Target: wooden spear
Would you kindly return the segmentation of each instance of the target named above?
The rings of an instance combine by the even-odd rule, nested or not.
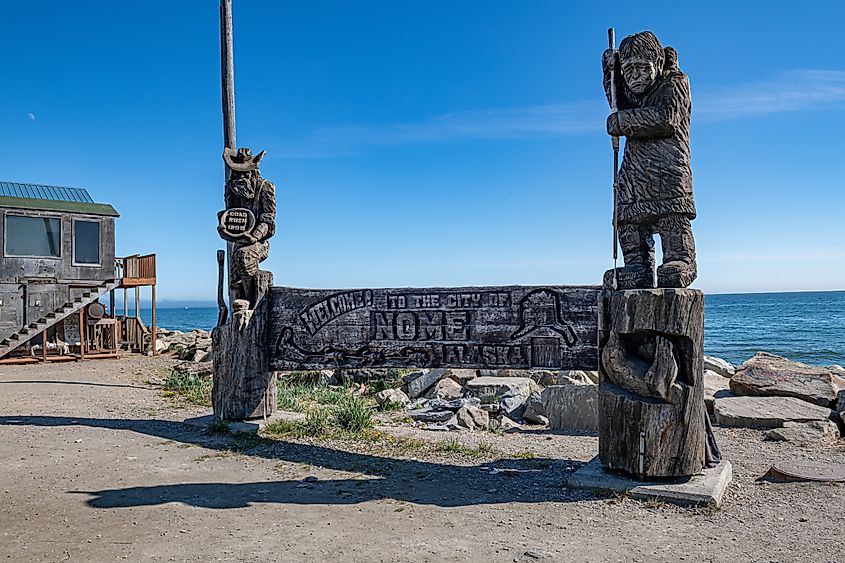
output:
[[[613,271],[613,290],[617,289],[618,285],[617,265],[618,261],[618,184],[619,150],[620,145],[619,136],[612,136],[613,159],[613,258],[614,262]],[[615,59],[611,66],[610,86],[611,102],[611,110],[613,114],[617,111],[616,73]],[[613,28],[608,28],[608,43],[611,50],[615,51],[615,32]]]

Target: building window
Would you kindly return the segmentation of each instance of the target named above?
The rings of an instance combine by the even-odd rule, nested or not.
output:
[[[60,218],[11,215],[6,214],[5,256],[61,258],[61,223]]]
[[[100,223],[96,221],[92,221],[74,220],[74,264],[85,264],[100,265]]]

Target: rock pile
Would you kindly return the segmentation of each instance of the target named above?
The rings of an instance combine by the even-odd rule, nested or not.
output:
[[[598,373],[585,371],[515,370],[478,370],[437,368],[415,371],[405,376],[401,388],[383,390],[375,396],[379,405],[406,410],[409,417],[416,423],[433,430],[514,430],[526,425],[537,425],[568,432],[596,432],[598,424]],[[803,443],[815,442],[845,435],[845,369],[839,366],[817,367],[796,362],[768,353],[760,352],[737,368],[721,358],[704,356],[705,403],[712,420],[722,426],[768,429],[767,439]],[[176,369],[193,374],[211,374],[211,334],[203,329],[184,332],[158,329],[156,352],[173,354],[183,361]],[[385,378],[385,369],[320,370],[319,383],[329,385],[351,382],[358,384]]]
[[[718,358],[705,357],[705,393],[709,411],[717,423],[723,426],[769,429],[767,439],[800,443],[810,443],[845,436],[845,369],[838,366],[819,367],[791,361],[785,358],[764,352],[760,352],[737,368]]]
[[[172,353],[178,356],[180,360],[195,362],[211,361],[211,348],[212,344],[210,332],[196,329],[188,332],[173,331],[160,328],[157,331],[156,352],[160,354],[165,353]]]
[[[515,430],[527,425],[547,426],[553,430],[584,431],[595,432],[597,424],[597,372],[528,370],[474,370],[438,368],[416,371],[407,375],[401,388],[383,390],[376,395],[377,402],[382,406],[390,404],[406,408],[406,414],[416,423],[429,430]]]
[[[187,374],[198,375],[209,375],[213,372],[211,352],[212,342],[210,332],[202,330],[192,330],[188,332],[183,332],[157,328],[156,350],[158,354],[172,354],[182,361],[176,369]]]

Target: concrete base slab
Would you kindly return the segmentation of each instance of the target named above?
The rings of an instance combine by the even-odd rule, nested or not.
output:
[[[283,412],[277,412],[265,419],[259,419],[240,421],[227,421],[228,430],[232,433],[256,434],[270,423],[281,420],[298,421],[304,420],[305,416],[303,413]],[[186,419],[183,423],[196,427],[206,429],[213,423],[218,420],[214,414],[204,416]]]
[[[605,469],[597,456],[569,477],[568,485],[575,488],[588,489],[597,489],[630,494],[634,498],[642,500],[654,499],[682,506],[703,505],[720,506],[725,489],[732,479],[732,467],[730,462],[723,460],[716,468],[705,469],[698,475],[683,479],[642,481]]]

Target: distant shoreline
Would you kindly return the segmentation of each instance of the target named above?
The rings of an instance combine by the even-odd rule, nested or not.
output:
[[[770,295],[793,294],[844,293],[845,289],[833,289],[831,290],[799,290],[777,291],[768,291],[728,292],[715,292],[711,293],[705,292],[706,295],[734,296],[745,295]],[[158,309],[196,309],[217,308],[217,303],[213,301],[177,301],[169,302],[166,300],[160,300],[157,306]],[[150,310],[150,307],[142,307],[142,310]],[[122,306],[115,308],[120,309]]]

